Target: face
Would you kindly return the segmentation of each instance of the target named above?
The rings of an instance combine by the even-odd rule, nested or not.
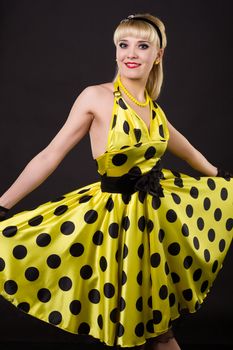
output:
[[[147,79],[156,59],[161,59],[162,55],[162,49],[159,49],[153,44],[140,38],[128,36],[121,39],[118,43],[116,47],[116,56],[119,72],[121,76],[125,76],[130,78],[140,78]]]

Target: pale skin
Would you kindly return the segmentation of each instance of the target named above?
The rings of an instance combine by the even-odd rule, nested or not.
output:
[[[113,93],[114,89],[113,82],[109,82],[86,87],[77,97],[63,126],[47,146],[32,159],[26,166],[15,181],[9,188],[0,198],[0,205],[10,209],[19,201],[45,181],[48,177],[58,166],[70,150],[89,132],[91,143],[92,156],[95,159],[101,155],[106,151],[107,138],[112,114],[114,98]],[[156,44],[152,44],[145,41],[141,42],[142,38],[126,37],[121,39],[116,48],[116,57],[121,80],[124,85],[137,100],[144,102],[145,99],[144,94],[147,78],[155,60],[161,60],[163,55],[163,49],[157,48]],[[217,168],[214,166],[168,121],[168,127],[170,135],[168,143],[168,150],[185,161],[193,168],[205,175],[210,176],[217,176]],[[137,113],[144,121],[149,129],[150,113],[149,106],[145,107],[141,107],[135,104],[121,91],[124,99]],[[143,349],[152,350],[176,350],[181,349],[174,338],[167,343],[162,343],[151,345],[144,345]],[[135,69],[130,69],[124,64],[129,61],[140,63],[139,67]]]

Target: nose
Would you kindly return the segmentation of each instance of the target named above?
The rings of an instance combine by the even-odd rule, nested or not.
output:
[[[127,57],[129,58],[133,58],[137,57],[136,50],[135,52],[135,47],[131,46],[133,47],[129,47],[128,50]]]

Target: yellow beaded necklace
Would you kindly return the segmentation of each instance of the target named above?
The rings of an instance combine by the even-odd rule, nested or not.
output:
[[[132,96],[122,83],[120,77],[119,73],[117,79],[117,80],[119,84],[119,85],[128,97],[136,104],[142,107],[148,106],[147,105],[149,102],[149,95],[146,89],[145,90],[146,96],[146,100],[145,102],[141,102],[137,100],[137,99]]]

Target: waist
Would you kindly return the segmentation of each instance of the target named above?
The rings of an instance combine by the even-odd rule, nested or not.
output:
[[[162,187],[160,183],[160,179],[163,178],[163,174],[161,170],[162,168],[160,159],[150,171],[143,174],[140,174],[135,171],[135,174],[133,171],[118,177],[112,177],[105,174],[101,176],[101,188],[102,192],[118,193],[127,194],[132,194],[138,191],[146,192],[154,196],[164,197],[164,196]]]

